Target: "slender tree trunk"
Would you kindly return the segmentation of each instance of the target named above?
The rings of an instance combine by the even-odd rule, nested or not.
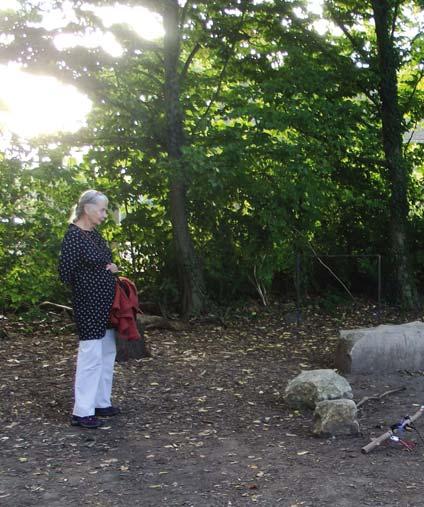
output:
[[[393,6],[391,0],[372,0],[376,34],[380,77],[380,93],[383,143],[386,163],[388,171],[391,194],[390,203],[390,223],[393,278],[396,299],[406,308],[415,308],[418,302],[416,290],[409,266],[409,258],[407,242],[407,220],[409,208],[407,193],[409,174],[402,152],[402,118],[398,100],[397,66],[398,66],[397,55],[392,35],[392,15]]]
[[[197,315],[205,308],[205,288],[202,270],[196,255],[189,231],[186,207],[186,182],[181,161],[184,142],[183,119],[180,103],[180,96],[178,66],[180,55],[179,13],[178,0],[164,0],[163,18],[165,30],[164,45],[165,83],[164,87],[167,127],[167,147],[170,165],[171,169],[169,199],[177,262],[182,291],[182,311],[185,316]]]

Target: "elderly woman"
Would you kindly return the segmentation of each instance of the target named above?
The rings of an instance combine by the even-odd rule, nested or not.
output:
[[[112,260],[112,254],[105,241],[96,229],[105,219],[107,215],[108,199],[103,193],[93,190],[88,190],[82,194],[75,208],[62,243],[59,265],[59,272],[61,280],[72,288],[74,316],[80,338],[78,351],[74,392],[75,400],[71,424],[85,428],[97,428],[103,423],[97,417],[113,416],[120,412],[119,408],[112,405],[111,397],[114,363],[116,354],[115,331],[108,325],[110,309],[115,295],[115,274],[119,270]]]

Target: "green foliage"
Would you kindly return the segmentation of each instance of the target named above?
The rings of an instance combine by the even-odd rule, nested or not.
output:
[[[324,296],[317,298],[316,303],[322,310],[331,315],[339,315],[341,308],[346,307],[352,304],[352,300],[344,293],[338,292],[336,289],[335,291],[328,293]]]
[[[0,246],[0,268],[3,274],[0,292],[0,306],[16,308],[35,304],[51,298],[62,302],[67,300],[57,275],[57,262],[61,239],[65,230],[72,202],[75,201],[79,186],[68,169],[48,164],[35,168],[26,167],[23,163],[17,160],[9,160],[3,157],[0,161]]]
[[[319,34],[311,27],[317,17],[305,11],[305,2],[274,2],[189,2],[181,32],[181,103],[184,119],[185,142],[179,167],[170,163],[166,154],[164,79],[160,42],[146,43],[122,28],[121,41],[126,51],[122,59],[110,59],[98,51],[74,50],[65,55],[52,49],[53,32],[38,34],[32,29],[33,46],[45,44],[53,61],[66,60],[67,66],[58,65],[55,71],[65,80],[75,82],[90,95],[95,105],[86,129],[75,137],[64,137],[55,152],[44,150],[51,161],[29,169],[17,160],[1,159],[0,178],[0,267],[5,276],[0,295],[0,305],[13,308],[49,299],[66,302],[68,295],[58,283],[56,272],[57,255],[70,208],[82,190],[94,186],[109,195],[111,209],[119,209],[122,219],[118,227],[111,219],[104,230],[125,273],[134,278],[146,297],[172,306],[179,298],[177,270],[169,208],[169,184],[176,173],[183,175],[187,190],[189,229],[204,269],[209,295],[219,302],[254,295],[258,282],[269,291],[276,280],[285,280],[284,287],[292,287],[296,253],[311,253],[311,246],[320,253],[386,253],[389,227],[389,190],[381,140],[375,36],[368,4],[352,0],[326,2],[326,16],[352,35]],[[414,23],[403,10],[397,21],[400,91],[405,130],[424,117],[424,95],[419,63],[422,58],[422,36],[408,42],[402,33]],[[410,171],[410,222],[417,274],[424,281],[422,201],[422,147],[410,145],[405,149]],[[88,145],[90,149],[81,163],[63,163],[70,145]],[[375,270],[366,260],[349,272],[350,278],[359,275],[373,279]],[[29,42],[17,33],[15,43],[6,50],[24,55]],[[35,68],[43,65],[43,54],[31,56]],[[314,277],[311,265],[306,276]],[[94,26],[100,22],[93,17],[90,21]]]

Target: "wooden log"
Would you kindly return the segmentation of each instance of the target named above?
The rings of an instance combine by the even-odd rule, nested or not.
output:
[[[139,359],[149,357],[151,357],[151,353],[150,349],[147,344],[145,338],[145,328],[141,322],[138,315],[137,318],[137,327],[141,337],[139,340],[132,340],[130,341],[121,339],[117,337],[116,341],[117,349],[116,362],[125,362],[131,359]]]
[[[175,320],[170,320],[163,317],[143,314],[137,314],[137,327],[141,336],[140,340],[129,341],[118,339],[117,342],[117,362],[123,362],[132,359],[139,359],[147,357],[151,357],[151,352],[148,344],[145,338],[145,330],[152,329],[168,329],[172,331],[181,331],[187,329],[188,324],[184,322]]]
[[[163,317],[153,315],[139,314],[137,317],[137,321],[146,329],[169,329],[175,331],[180,331],[188,329],[188,324],[184,322],[180,321],[167,319]]]
[[[63,311],[63,310],[72,314],[73,314],[73,310],[71,307],[64,305],[63,305],[48,301],[45,301],[39,304],[40,307],[48,306],[52,306],[53,308],[57,308]]]

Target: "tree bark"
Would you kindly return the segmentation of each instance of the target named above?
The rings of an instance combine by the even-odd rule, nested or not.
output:
[[[381,106],[382,134],[386,165],[388,170],[389,183],[391,192],[390,201],[390,220],[391,250],[395,299],[406,309],[416,308],[418,304],[417,293],[409,265],[409,257],[407,239],[407,220],[409,208],[407,193],[409,174],[402,152],[402,117],[398,100],[398,84],[397,77],[398,57],[392,34],[392,2],[388,0],[372,0],[372,4],[377,42],[377,48],[380,78],[380,87],[379,91]]]
[[[167,127],[166,137],[168,154],[170,166],[170,182],[169,201],[178,270],[182,293],[182,312],[187,317],[200,314],[204,309],[206,295],[202,269],[196,255],[192,239],[189,231],[186,204],[186,181],[182,161],[182,150],[184,143],[183,117],[180,102],[180,87],[178,69],[180,54],[179,9],[178,0],[166,0],[163,4],[163,19],[165,31],[164,42],[164,55],[165,77],[164,88],[166,121]]]

